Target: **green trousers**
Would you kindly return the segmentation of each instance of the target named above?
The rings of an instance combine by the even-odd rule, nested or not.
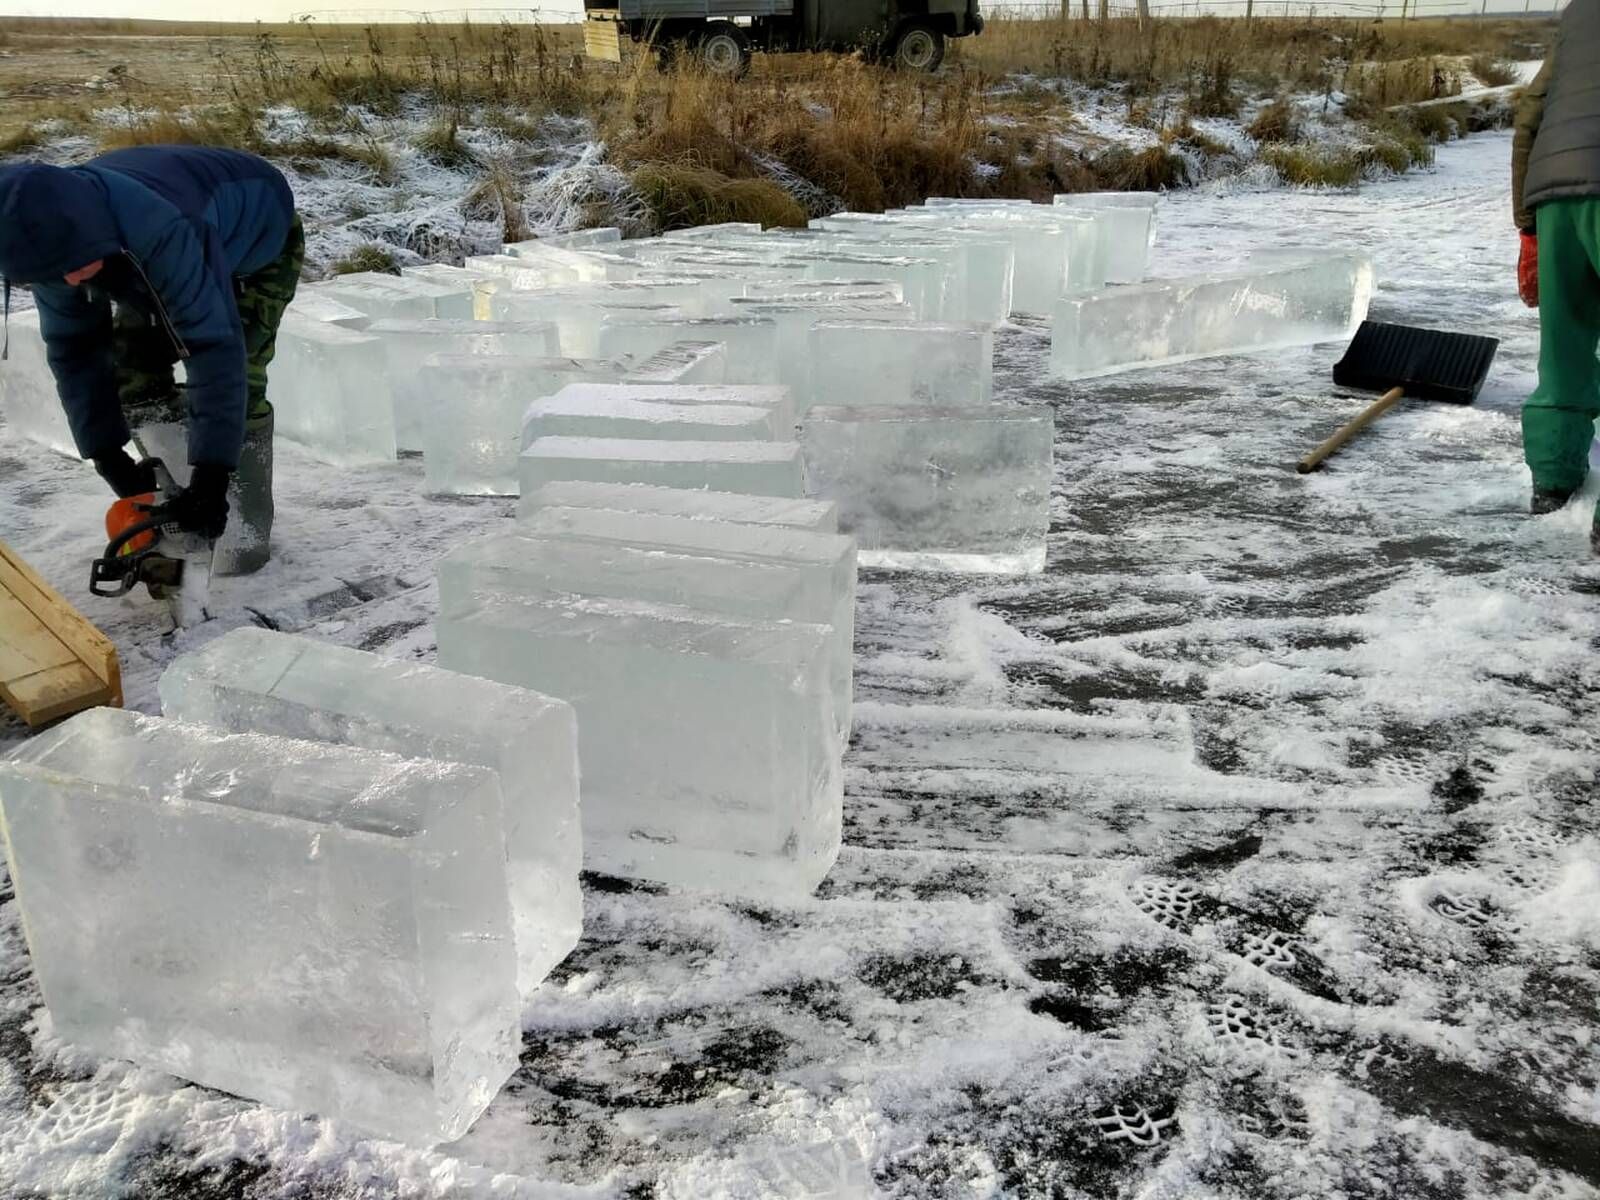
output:
[[[284,312],[296,293],[306,248],[303,227],[298,214],[294,219],[281,254],[258,272],[235,280],[236,302],[244,333],[248,395],[247,420],[260,420],[272,411],[267,400],[267,368],[275,354],[276,335]],[[119,304],[113,319],[113,346],[119,397],[132,425],[185,420],[182,397],[174,379],[175,349],[159,321]]]
[[[1540,204],[1536,210],[1541,338],[1538,386],[1522,408],[1524,454],[1536,488],[1571,491],[1581,486],[1588,474],[1590,445],[1595,436],[1595,421],[1600,415],[1600,212],[1600,196],[1559,199]]]

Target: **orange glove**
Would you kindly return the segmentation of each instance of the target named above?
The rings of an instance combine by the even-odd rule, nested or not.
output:
[[[1536,309],[1539,305],[1539,287],[1537,235],[1529,232],[1521,232],[1520,237],[1521,244],[1517,274],[1518,290],[1521,298],[1528,307]]]

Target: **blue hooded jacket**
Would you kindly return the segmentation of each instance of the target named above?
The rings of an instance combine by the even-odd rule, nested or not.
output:
[[[92,287],[66,285],[63,276],[96,260],[125,256],[140,295],[130,302],[163,324],[186,368],[190,463],[236,468],[243,440],[247,401],[245,340],[235,300],[234,280],[264,268],[282,252],[294,215],[294,198],[285,178],[265,160],[242,152],[191,146],[146,146],[112,152],[73,169],[31,163],[0,169],[0,275],[10,284],[31,285],[50,364],[80,454],[90,459],[126,444],[130,435],[119,404],[112,353],[111,301]]]

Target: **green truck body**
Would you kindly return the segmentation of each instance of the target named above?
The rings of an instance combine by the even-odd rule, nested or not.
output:
[[[584,0],[590,29],[587,41],[591,55],[610,59],[611,32],[593,28],[598,24],[636,41],[654,44],[667,62],[683,52],[693,53],[711,70],[740,75],[748,68],[750,51],[861,51],[908,69],[933,70],[942,62],[946,39],[981,33],[984,23],[976,0]]]

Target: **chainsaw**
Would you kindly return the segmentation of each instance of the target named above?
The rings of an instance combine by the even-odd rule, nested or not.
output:
[[[143,583],[153,598],[165,602],[178,628],[196,625],[210,618],[208,603],[214,541],[200,534],[183,531],[166,514],[164,506],[181,491],[160,459],[149,459],[156,478],[157,492],[118,500],[107,513],[106,527],[109,540],[103,556],[91,563],[90,593],[99,596],[119,598]]]

